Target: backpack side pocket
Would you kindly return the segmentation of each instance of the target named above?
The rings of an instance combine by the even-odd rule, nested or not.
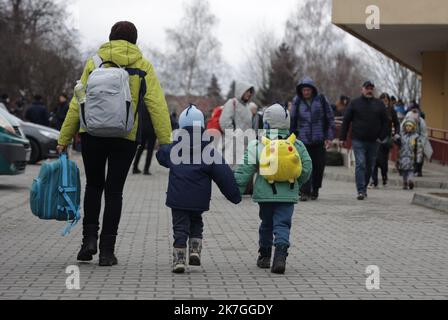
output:
[[[42,201],[41,200],[41,195],[42,191],[41,190],[42,188],[40,179],[34,179],[34,180],[31,187],[30,196],[30,205],[32,213],[36,216],[42,219],[44,218],[44,213],[41,206]]]

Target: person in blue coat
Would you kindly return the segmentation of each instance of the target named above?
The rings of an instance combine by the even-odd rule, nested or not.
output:
[[[212,188],[212,180],[216,183],[221,191],[229,201],[235,204],[241,203],[241,196],[232,171],[223,158],[213,147],[212,142],[202,142],[205,129],[204,115],[194,105],[190,105],[181,115],[179,119],[180,130],[174,143],[170,145],[162,146],[155,156],[161,165],[170,169],[166,204],[172,211],[174,242],[173,247],[173,273],[184,273],[186,266],[187,242],[189,250],[189,265],[197,266],[201,265],[201,256],[203,233],[203,223],[202,214],[209,210]],[[208,159],[218,159],[218,161],[205,161]],[[201,155],[208,154],[207,159]]]
[[[325,96],[319,92],[313,80],[306,76],[297,86],[296,91],[297,94],[294,100],[291,112],[291,133],[295,133],[299,140],[303,142],[311,157],[313,164],[313,170],[311,178],[301,189],[301,201],[317,200],[319,196],[319,190],[321,189],[326,163],[326,151],[334,138],[335,130],[335,122],[332,108]]]

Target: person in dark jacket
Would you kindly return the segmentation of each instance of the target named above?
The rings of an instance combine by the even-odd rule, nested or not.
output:
[[[374,97],[375,84],[371,81],[367,81],[363,84],[362,91],[362,96],[352,101],[345,114],[340,137],[341,146],[344,146],[348,136],[350,124],[352,128],[352,140],[356,163],[356,182],[358,194],[358,200],[364,200],[367,196],[367,187],[370,180],[378,149],[378,141],[383,141],[387,136],[388,122],[385,104],[381,100]]]
[[[172,129],[173,131],[179,129],[179,125],[177,117],[177,113],[174,111],[170,114],[170,118]]]
[[[146,108],[141,111],[142,123],[141,134],[141,138],[140,145],[136,153],[136,154],[133,166],[133,174],[141,174],[142,172],[139,168],[140,159],[146,147],[147,151],[143,174],[149,176],[151,175],[150,168],[152,161],[154,151],[157,140],[157,138],[152,122],[150,115]]]
[[[203,234],[203,225],[202,214],[209,210],[211,196],[212,180],[216,183],[228,200],[235,204],[241,203],[241,196],[232,171],[223,158],[213,147],[211,142],[202,142],[202,137],[205,130],[204,114],[191,104],[180,116],[179,123],[181,129],[178,133],[177,142],[171,145],[161,147],[156,156],[161,165],[170,169],[166,204],[172,211],[174,241],[173,248],[173,273],[184,273],[186,266],[187,240],[189,249],[189,265],[199,266],[201,262],[201,254]],[[204,161],[202,153],[207,153],[213,159],[219,159],[219,161]],[[194,138],[196,134],[200,135],[199,139]]]
[[[47,107],[43,104],[42,99],[43,101],[42,96],[38,95],[34,95],[34,101],[31,105],[27,110],[25,114],[25,120],[36,124],[49,127],[50,123],[49,118],[50,120],[50,114]]]
[[[0,107],[4,109],[5,111],[9,111],[10,113],[10,108],[9,103],[10,105],[10,99],[8,95],[9,94],[1,94],[0,97]]]
[[[291,121],[291,133],[294,133],[305,145],[311,157],[313,165],[313,170],[311,179],[301,188],[301,201],[317,200],[319,196],[319,189],[321,188],[325,169],[326,159],[326,150],[334,138],[335,125],[333,112],[331,106],[325,97],[318,92],[317,88],[312,79],[306,77],[297,85],[297,95],[294,100],[292,108]]]
[[[376,163],[373,170],[371,187],[377,188],[379,183],[378,178],[378,174],[379,168],[381,171],[383,186],[387,188],[388,180],[388,169],[390,150],[392,146],[393,142],[393,136],[400,133],[400,123],[396,112],[392,104],[390,97],[387,93],[383,93],[380,97],[386,107],[386,112],[388,121],[387,128],[387,136],[385,140],[381,141],[379,145]]]
[[[249,105],[250,110],[252,114],[252,129],[255,130],[255,131],[258,136],[258,131],[262,129],[263,129],[263,113],[259,111],[258,105],[253,102],[252,101]]]
[[[55,115],[56,125],[56,129],[60,131],[64,122],[69,109],[68,96],[64,93],[60,95],[59,99],[59,103],[57,107]]]
[[[335,117],[343,117],[348,106],[350,101],[350,98],[347,96],[342,95],[339,99],[334,106],[332,104],[332,109]]]

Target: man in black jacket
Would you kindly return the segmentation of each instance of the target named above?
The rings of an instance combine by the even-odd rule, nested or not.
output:
[[[388,122],[385,105],[382,101],[374,97],[375,86],[372,81],[367,81],[363,84],[362,91],[362,96],[352,101],[345,114],[340,136],[341,144],[344,145],[347,138],[350,126],[352,126],[352,141],[356,162],[356,182],[358,194],[358,200],[364,200],[367,196],[367,185],[370,180],[378,149],[378,141],[383,141],[387,135],[387,128]]]
[[[27,110],[25,114],[25,120],[29,122],[48,127],[50,126],[49,117],[50,119],[50,114],[47,107],[43,104],[43,97],[39,95],[35,95],[34,97],[34,101],[30,107]]]
[[[56,129],[60,131],[64,122],[69,109],[69,107],[68,96],[64,93],[62,93],[59,97],[59,103],[57,107],[55,117],[56,115]]]

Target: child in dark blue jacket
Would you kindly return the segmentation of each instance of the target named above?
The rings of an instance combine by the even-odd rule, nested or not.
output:
[[[186,268],[187,242],[189,249],[189,265],[197,266],[201,265],[201,256],[203,233],[203,225],[202,214],[209,210],[211,195],[212,179],[216,183],[221,191],[231,203],[237,204],[241,202],[241,196],[232,171],[223,158],[213,147],[211,142],[203,142],[202,137],[205,131],[204,115],[194,105],[190,105],[181,115],[179,119],[180,130],[172,145],[161,147],[156,156],[161,165],[170,169],[168,190],[166,204],[172,211],[174,240],[173,259],[173,273],[184,273]],[[202,157],[203,153],[209,156],[206,160]],[[219,161],[210,161],[209,159],[219,159]]]

